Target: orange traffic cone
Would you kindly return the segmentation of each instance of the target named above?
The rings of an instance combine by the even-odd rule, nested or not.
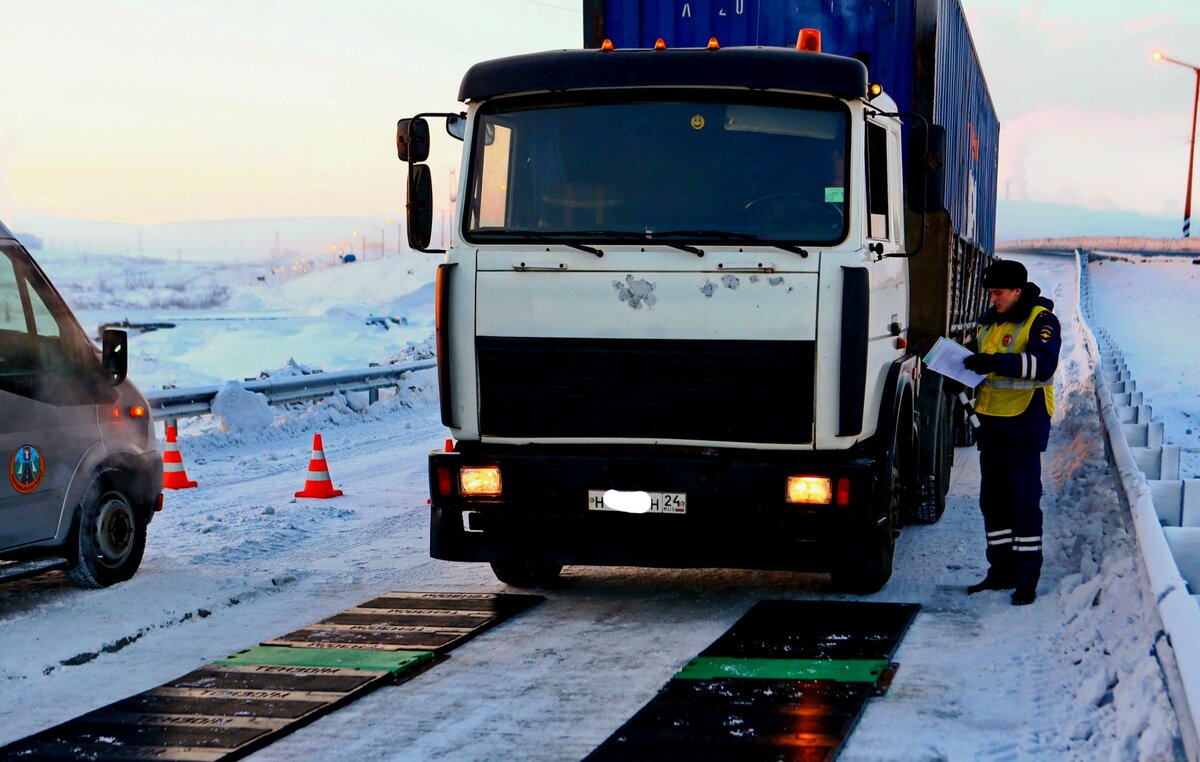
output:
[[[318,498],[322,499],[335,497],[343,495],[342,491],[333,489],[324,454],[321,433],[315,433],[312,451],[306,482],[303,491],[295,493],[295,497]]]
[[[166,426],[166,444],[163,454],[163,488],[171,489],[197,488],[197,482],[188,479],[177,442],[176,435],[176,428],[172,426]]]

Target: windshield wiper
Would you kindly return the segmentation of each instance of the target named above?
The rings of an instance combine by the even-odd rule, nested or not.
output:
[[[543,232],[536,232],[524,230],[481,230],[475,232],[478,237],[521,238],[546,243],[558,244],[593,254],[598,257],[604,257],[604,252],[599,249],[570,239],[580,235],[572,231],[565,231],[557,233]]]
[[[731,241],[757,242],[787,251],[799,254],[803,257],[807,257],[809,253],[806,249],[784,242],[774,241],[754,234],[729,231],[697,229],[693,230],[657,231],[651,234],[655,237],[668,236],[676,236],[692,238],[708,238]]]
[[[704,250],[684,243],[656,239],[657,233],[651,233],[645,234],[629,231],[597,230],[589,230],[587,231],[572,231],[573,235],[592,237],[602,237],[613,238],[625,242],[635,243],[664,245],[691,253],[700,257],[704,257]]]

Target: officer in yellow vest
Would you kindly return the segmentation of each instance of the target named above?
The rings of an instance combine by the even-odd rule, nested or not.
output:
[[[992,305],[979,319],[980,330],[976,342],[977,352],[963,362],[968,369],[987,376],[978,389],[974,406],[981,423],[977,433],[981,471],[980,504],[984,519],[989,567],[986,578],[968,588],[968,595],[987,590],[1013,590],[1012,605],[1026,605],[1034,602],[1042,563],[1041,454],[1046,450],[1054,404],[1053,376],[1057,367],[1061,342],[1060,323],[1052,312],[1054,302],[1042,296],[1039,287],[1029,282],[1025,266],[1013,260],[997,260],[985,271],[983,284]]]

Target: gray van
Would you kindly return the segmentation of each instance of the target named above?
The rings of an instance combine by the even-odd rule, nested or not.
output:
[[[84,587],[103,587],[131,578],[142,560],[148,524],[162,505],[162,462],[157,450],[148,403],[127,378],[127,334],[110,328],[103,333],[103,351],[98,351],[46,276],[9,230],[0,222],[0,470],[0,580],[28,576],[52,569],[65,569],[71,580]]]

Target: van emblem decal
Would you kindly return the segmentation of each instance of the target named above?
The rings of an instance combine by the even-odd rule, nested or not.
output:
[[[17,449],[10,460],[9,478],[13,489],[20,494],[27,494],[36,490],[43,480],[45,469],[45,463],[41,453],[36,447],[26,444]]]

